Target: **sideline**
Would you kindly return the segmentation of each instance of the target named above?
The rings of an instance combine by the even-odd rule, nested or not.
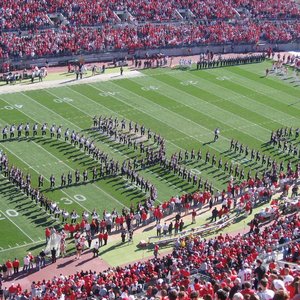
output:
[[[99,74],[94,76],[90,76],[82,79],[76,80],[75,78],[69,79],[63,78],[65,79],[53,80],[25,84],[5,85],[0,87],[0,95],[5,94],[35,90],[51,88],[68,86],[73,85],[83,84],[102,81],[114,80],[126,78],[130,78],[142,76],[146,76],[144,74],[136,70],[129,70],[124,72],[122,76],[117,72],[105,74]]]

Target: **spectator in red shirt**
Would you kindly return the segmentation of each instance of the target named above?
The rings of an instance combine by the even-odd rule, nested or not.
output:
[[[16,257],[15,259],[12,264],[13,264],[14,274],[18,274],[19,273],[19,269],[20,263],[18,259]]]

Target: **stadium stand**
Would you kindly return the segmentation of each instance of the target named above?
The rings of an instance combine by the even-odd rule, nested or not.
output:
[[[197,1],[177,0],[169,1],[166,5],[158,1],[99,1],[35,1],[31,2],[17,1],[12,2],[5,0],[0,4],[0,26],[3,32],[0,39],[0,58],[28,58],[89,53],[100,51],[143,49],[228,43],[246,43],[255,44],[261,41],[276,43],[290,42],[300,39],[300,26],[298,20],[300,13],[299,5],[292,1],[272,1],[267,3],[263,1],[240,1],[236,0],[231,2],[216,0]],[[86,26],[93,26],[92,30]]]

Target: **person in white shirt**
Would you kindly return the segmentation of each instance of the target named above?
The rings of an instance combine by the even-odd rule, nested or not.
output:
[[[160,236],[161,234],[161,232],[162,226],[159,222],[156,227],[157,231],[157,236]]]
[[[27,255],[26,255],[23,260],[23,271],[28,271],[30,260],[29,256]]]
[[[246,263],[245,263],[242,269],[239,271],[238,276],[241,280],[241,282],[242,286],[245,282],[250,282],[252,278],[252,270],[250,269],[248,264]]]
[[[267,279],[263,279],[260,281],[259,288],[260,291],[259,291],[258,295],[260,299],[261,300],[272,300],[275,294],[273,290],[267,288],[268,284],[268,280]]]

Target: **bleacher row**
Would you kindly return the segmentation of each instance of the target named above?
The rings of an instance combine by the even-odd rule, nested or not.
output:
[[[126,50],[163,48],[183,46],[193,46],[203,44],[249,43],[254,44],[258,43],[262,37],[266,40],[273,43],[282,42],[291,42],[300,38],[300,24],[296,19],[295,21],[275,23],[269,22],[265,22],[260,25],[250,21],[242,25],[234,25],[222,21],[207,25],[184,23],[179,25],[169,24],[153,25],[155,24],[147,24],[140,26],[127,26],[115,27],[108,24],[100,28],[94,28],[82,27],[78,28],[67,26],[63,26],[58,30],[48,29],[40,31],[36,31],[23,35],[7,32],[3,32],[0,38],[0,58],[22,58],[26,57],[30,58],[93,53],[100,51],[115,50]]]
[[[100,24],[108,22],[114,23],[118,21],[118,12],[126,12],[126,16],[131,18],[124,21],[136,20],[141,22],[148,21],[163,21],[168,22],[176,20],[182,20],[184,17],[197,19],[212,20],[220,19],[225,20],[239,18],[250,18],[256,20],[264,18],[269,19],[279,19],[296,18],[300,16],[300,9],[297,3],[293,0],[272,0],[268,1],[256,0],[234,0],[230,1],[214,0],[173,0],[168,2],[155,0],[148,1],[144,0],[133,1],[131,0],[114,0],[110,1],[102,0],[98,1],[94,0],[89,1],[85,0],[47,0],[28,1],[18,0],[14,1],[6,0],[2,0],[0,6],[0,24],[2,29],[26,30],[57,25],[51,18],[54,14],[62,14],[63,18],[56,22],[60,23],[63,20],[73,25],[91,25]],[[183,12],[190,12],[186,14]]]
[[[5,0],[0,2],[0,58],[29,58],[51,56],[91,53],[110,50],[128,50],[183,46],[190,46],[203,44],[246,43],[255,44],[262,40],[273,43],[288,42],[299,40],[300,36],[300,25],[298,21],[300,14],[300,6],[292,0],[287,1],[281,0],[264,1],[234,0],[230,1],[212,0],[197,1],[193,0],[175,0],[164,2],[154,0],[148,1],[144,0],[134,1],[126,0],[100,1],[72,0],[48,1],[13,1]]]

